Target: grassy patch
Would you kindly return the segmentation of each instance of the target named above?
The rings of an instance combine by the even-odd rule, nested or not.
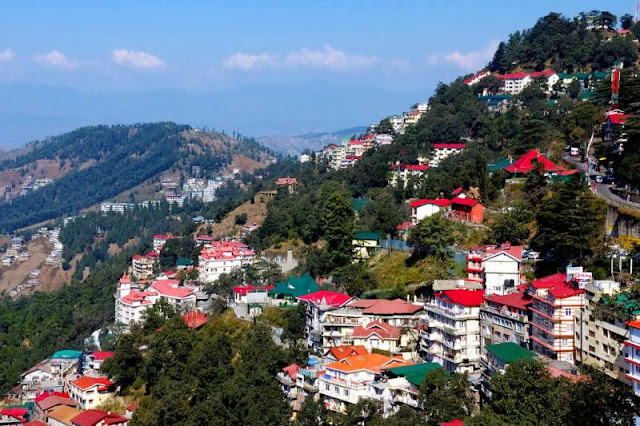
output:
[[[409,257],[409,253],[397,252],[393,252],[388,255],[384,254],[376,259],[371,271],[378,283],[378,288],[392,288],[401,285],[417,284],[436,279],[446,277],[447,273],[446,267],[431,259],[424,259],[411,266],[406,266],[406,261]]]

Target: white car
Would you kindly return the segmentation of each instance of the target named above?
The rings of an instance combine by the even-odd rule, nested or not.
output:
[[[528,254],[527,258],[530,260],[538,260],[540,256],[540,252],[530,251]]]
[[[602,183],[603,181],[603,177],[600,175],[596,175],[595,180],[598,183]]]

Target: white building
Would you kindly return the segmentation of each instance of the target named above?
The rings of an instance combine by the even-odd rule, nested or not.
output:
[[[521,283],[521,273],[520,269],[522,260],[523,246],[513,246],[508,243],[496,246],[492,245],[479,247],[471,251],[467,257],[468,264],[466,270],[468,274],[467,280],[484,284],[487,295],[495,294],[502,295],[515,291]]]
[[[416,225],[425,218],[444,211],[450,210],[451,204],[450,200],[442,198],[443,199],[419,199],[410,203],[411,211],[411,219],[412,225]]]
[[[458,154],[464,149],[465,145],[464,143],[437,143],[433,145],[433,150],[429,162],[429,167],[438,167],[441,161],[451,155]]]
[[[514,95],[521,93],[523,89],[529,85],[532,81],[530,74],[525,72],[515,73],[501,75],[497,75],[497,79],[503,80],[504,86],[503,90],[505,94]]]
[[[115,392],[115,386],[111,381],[104,377],[81,376],[78,379],[70,381],[67,386],[70,398],[75,401],[85,410],[94,409],[102,405],[105,401],[113,396]]]
[[[323,290],[297,297],[298,301],[307,305],[307,316],[305,330],[305,335],[307,339],[307,346],[313,351],[318,352],[322,352],[322,335],[323,331],[322,324],[325,314],[330,311],[334,310],[346,305],[355,299],[347,294],[324,290]]]
[[[214,241],[210,244],[205,244],[199,256],[200,279],[206,283],[213,283],[224,273],[228,273],[237,268],[241,268],[250,264],[255,260],[255,252],[246,245],[238,241]]]
[[[629,338],[623,343],[626,347],[626,353],[625,360],[627,364],[628,374],[625,376],[632,381],[633,391],[636,396],[640,396],[640,321],[633,321],[628,323],[629,333]],[[638,417],[636,417],[636,424],[638,424]]]
[[[170,234],[157,234],[153,236],[153,251],[155,252],[159,252],[166,243],[168,240],[173,239],[179,238],[181,237]]]
[[[449,371],[474,373],[480,369],[481,354],[480,341],[480,307],[484,300],[484,290],[477,290],[456,289],[437,293],[433,299],[424,305],[427,312],[428,330],[423,336],[420,348],[426,359],[431,362],[436,362]]]
[[[411,178],[415,180],[414,188],[418,186],[422,179],[426,174],[430,167],[426,165],[403,164],[398,163],[391,165],[392,171],[392,176],[389,180],[389,186],[396,186],[401,182],[402,187],[406,188]]]

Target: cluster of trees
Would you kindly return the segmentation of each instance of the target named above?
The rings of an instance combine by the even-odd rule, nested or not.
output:
[[[539,70],[550,67],[558,71],[572,72],[588,69],[599,70],[611,67],[615,61],[622,60],[626,64],[634,64],[639,55],[632,37],[626,37],[609,32],[616,26],[616,16],[608,12],[594,11],[588,14],[582,14],[572,19],[567,18],[557,13],[551,13],[539,19],[532,29],[512,33],[508,41],[500,43],[490,65],[491,71],[504,73],[514,69],[514,64],[532,67]],[[622,24],[635,32],[637,26],[629,27],[629,18],[625,16]],[[589,25],[597,27],[594,29],[586,29]],[[608,26],[609,29],[596,28]]]

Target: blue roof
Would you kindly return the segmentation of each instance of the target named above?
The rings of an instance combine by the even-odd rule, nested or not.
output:
[[[61,350],[54,353],[51,358],[54,359],[79,359],[82,353],[81,351],[71,350]]]

